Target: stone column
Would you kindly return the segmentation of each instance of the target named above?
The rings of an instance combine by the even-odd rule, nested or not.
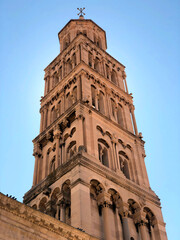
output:
[[[155,240],[154,231],[153,227],[151,226],[153,225],[150,225],[151,235],[151,240]]]
[[[123,232],[124,240],[130,240],[130,230],[129,226],[128,213],[128,204],[123,202],[120,202],[118,205],[118,209],[120,214],[122,218],[122,219]]]
[[[57,125],[54,130],[54,137],[56,145],[56,169],[59,165],[60,166],[59,151],[59,141],[61,134],[61,132],[59,128],[59,125]]]
[[[41,151],[39,147],[39,143],[35,143],[34,146],[33,155],[35,158],[34,174],[33,177],[33,186],[37,184],[38,180],[38,170],[39,166],[38,168],[39,162],[39,158],[41,155]]]
[[[43,123],[44,113],[42,109],[40,109],[41,118],[40,123],[40,134],[43,130]]]
[[[142,221],[138,224],[139,228],[141,237],[141,240],[146,240],[147,239],[146,228],[146,223]]]
[[[109,218],[109,207],[111,203],[110,199],[110,195],[109,193],[103,192],[98,195],[98,204],[101,208],[102,209],[103,223],[103,227],[105,236],[105,240],[110,240],[111,238],[111,232]]]
[[[66,204],[64,198],[62,201],[61,199],[60,206],[60,219],[62,222],[66,222],[66,210],[65,212],[66,208]]]
[[[126,79],[126,74],[124,70],[122,73],[123,80],[125,84],[125,88],[127,89],[125,89],[128,94],[128,89]]]
[[[60,204],[58,202],[57,207],[56,216],[55,216],[57,220],[60,220],[59,211],[60,213]]]
[[[134,112],[134,107],[135,106],[131,105],[130,109],[132,117],[134,128],[135,134],[138,136],[137,124],[136,123]]]
[[[48,110],[47,112],[47,106],[44,107],[43,121],[43,131],[47,126],[47,114]]]
[[[147,221],[146,217],[146,213],[144,212],[142,211],[144,210],[138,209],[137,209],[133,216],[134,221],[137,225],[138,223],[139,231],[140,229],[141,240],[145,240],[149,238],[147,238],[146,227]]]

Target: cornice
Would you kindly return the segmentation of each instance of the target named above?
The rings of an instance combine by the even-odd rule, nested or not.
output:
[[[28,203],[44,190],[45,188],[49,187],[56,181],[69,172],[77,166],[82,166],[111,181],[121,187],[131,192],[136,195],[137,195],[138,198],[147,200],[154,203],[156,206],[160,207],[160,200],[155,193],[151,190],[141,186],[130,180],[122,177],[119,174],[112,170],[104,166],[97,163],[96,159],[92,160],[93,157],[88,155],[87,153],[78,153],[70,160],[56,169],[54,173],[51,174],[45,179],[42,182],[35,186],[24,195],[24,203]]]

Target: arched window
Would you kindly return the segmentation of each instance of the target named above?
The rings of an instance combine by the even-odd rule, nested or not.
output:
[[[110,72],[109,67],[106,63],[106,76],[108,80],[109,78],[109,70]]]
[[[77,89],[76,85],[73,89],[73,102],[74,104],[77,100]]]
[[[76,145],[76,141],[72,141],[69,145],[67,149],[67,159],[71,158],[73,156],[75,156],[73,155],[77,152]]]
[[[46,80],[47,88],[47,94],[50,90],[50,80],[48,76]]]
[[[123,127],[124,126],[123,121],[123,110],[121,105],[119,104],[118,103],[117,112],[117,118],[118,124],[119,124]]]
[[[112,98],[111,100],[111,104],[112,112],[113,117],[115,117],[115,102]]]
[[[56,117],[56,113],[55,106],[51,109],[51,123],[53,123],[55,121]]]
[[[98,148],[99,160],[104,166],[109,167],[109,146],[106,142],[106,141],[102,139],[98,139]]]
[[[66,96],[66,104],[67,108],[65,109],[67,109],[72,106],[73,102],[72,103],[72,98],[69,92]]]
[[[96,71],[100,71],[100,63],[98,58],[96,57],[94,61],[94,68]]]
[[[113,70],[112,69],[111,76],[111,81],[116,84],[117,84],[116,77],[116,72]]]
[[[70,59],[70,57],[67,61],[67,65],[66,63],[67,69],[67,75],[72,69],[72,63]]]
[[[104,110],[104,96],[103,92],[100,91],[98,101],[98,108],[100,112],[104,114],[105,113]]]
[[[59,77],[61,81],[62,79],[62,65],[59,69]]]
[[[124,174],[126,177],[126,178],[130,179],[129,168],[129,159],[127,155],[122,151],[120,151],[119,154],[119,159],[120,169]]]
[[[92,67],[92,63],[93,57],[92,53],[89,52],[88,55],[88,63],[90,67]]]
[[[58,103],[58,115],[59,117],[62,113],[62,104],[61,99]]]
[[[49,172],[51,173],[55,171],[55,158],[54,156],[50,164],[50,171]]]
[[[100,37],[99,37],[96,44],[97,44],[97,46],[101,48],[101,41]]]
[[[44,212],[42,213],[46,213],[46,206],[47,200],[44,196],[44,198],[42,198],[39,204],[39,211]]]
[[[76,54],[75,52],[72,56],[72,61],[74,64],[75,67],[77,65],[76,58]]]
[[[59,79],[57,73],[54,75],[54,87],[59,81]]]
[[[96,89],[92,84],[91,86],[91,93],[92,101],[92,105],[95,109],[96,105],[95,101],[96,95]]]

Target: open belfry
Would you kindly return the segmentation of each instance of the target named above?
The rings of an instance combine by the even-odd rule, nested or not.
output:
[[[160,200],[150,187],[144,159],[146,157],[141,133],[138,133],[134,112],[134,108],[132,95],[128,91],[126,80],[125,66],[119,62],[106,52],[107,47],[106,32],[90,19],[84,19],[82,9],[80,9],[80,19],[70,20],[58,34],[60,45],[60,53],[45,69],[45,82],[44,95],[41,99],[41,106],[40,111],[41,117],[39,134],[33,141],[35,162],[33,182],[33,186],[24,196],[24,204],[43,213],[44,217],[54,218],[58,223],[63,222],[93,237],[86,239],[125,240],[167,240],[165,226],[161,210]],[[66,238],[70,239],[82,239],[80,238]]]

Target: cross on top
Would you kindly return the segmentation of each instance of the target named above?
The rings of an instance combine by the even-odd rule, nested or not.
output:
[[[86,14],[82,11],[86,8],[77,8],[77,10],[81,11],[76,15],[80,15],[80,17],[84,17],[82,16]]]

